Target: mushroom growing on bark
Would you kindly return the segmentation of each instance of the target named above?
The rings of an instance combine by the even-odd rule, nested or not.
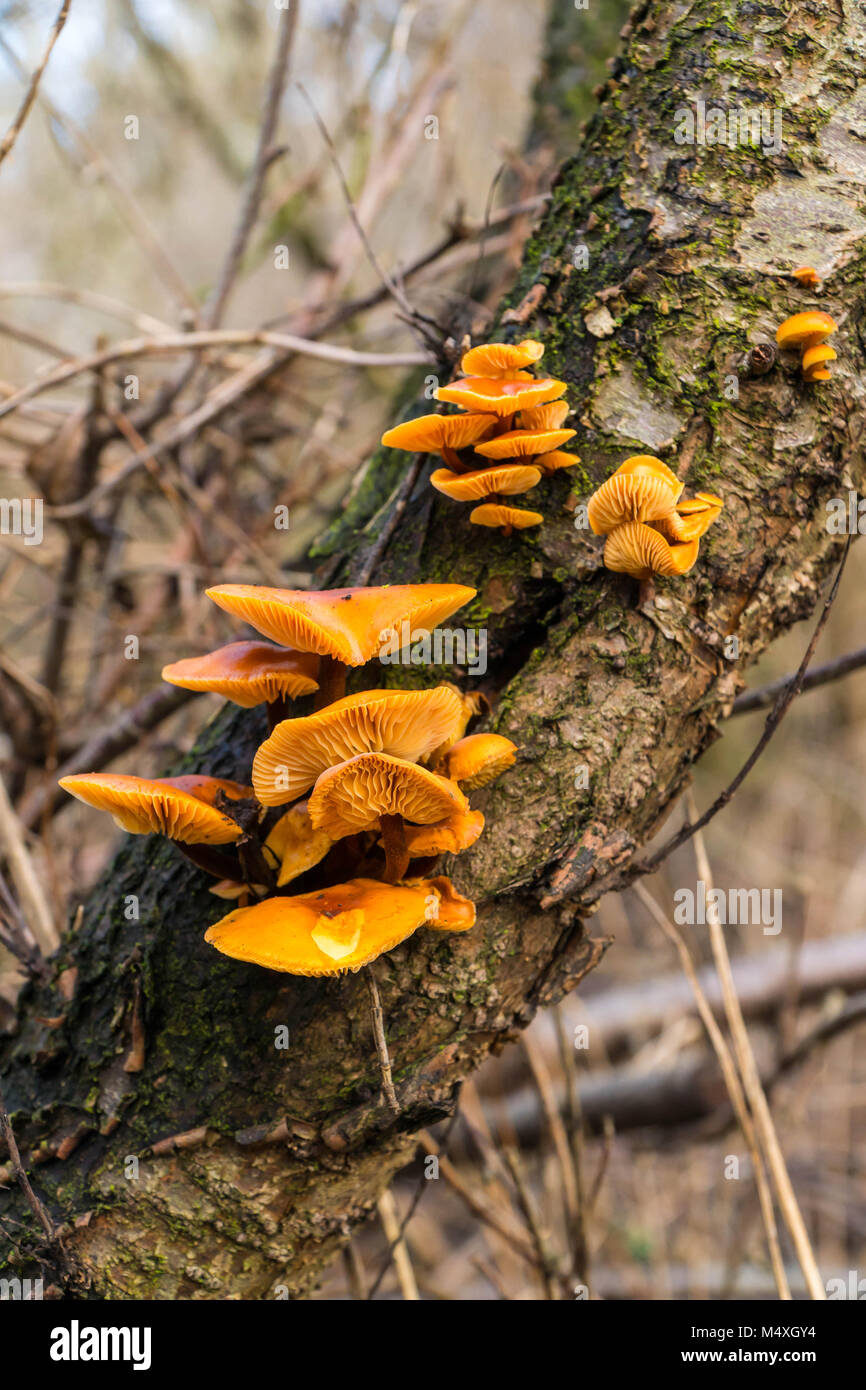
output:
[[[423,584],[341,589],[322,591],[286,590],[261,586],[218,585],[206,590],[209,597],[226,611],[244,620],[268,637],[297,651],[317,653],[320,657],[318,705],[319,709],[344,696],[347,668],[364,665],[378,654],[390,655],[401,648],[403,629],[417,626],[432,630],[475,595],[475,589],[455,584]]]
[[[807,368],[806,358],[810,351],[824,344],[827,337],[837,331],[837,325],[830,315],[822,311],[804,311],[788,318],[777,328],[776,339],[781,350],[801,349],[803,353],[801,364],[805,379],[810,382],[828,379],[830,374],[823,369],[822,361],[831,360],[830,356],[811,359],[812,364]],[[830,349],[833,359],[837,355]]]
[[[164,667],[161,674],[163,681],[189,690],[214,692],[243,707],[250,708],[266,702],[270,728],[287,715],[287,701],[314,693],[319,688],[317,679],[319,659],[314,653],[294,651],[262,641],[239,641],[222,647],[203,656],[184,659]]]
[[[473,509],[469,517],[471,524],[500,529],[507,538],[515,530],[524,529],[542,524],[544,519],[542,514],[533,510],[513,508],[499,503],[485,503]]]

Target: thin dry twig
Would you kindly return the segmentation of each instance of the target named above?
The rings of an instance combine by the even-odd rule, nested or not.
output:
[[[35,1192],[22,1163],[18,1147],[2,1093],[0,1091],[0,1131],[5,1141],[11,1162],[12,1175],[18,1182],[29,1206],[50,1243],[58,1243],[57,1230],[46,1208]]]
[[[70,10],[71,0],[63,0],[42,58],[31,78],[19,108],[9,128],[0,145],[0,165],[13,148],[36,98],[41,80],[55,45],[65,25]]]
[[[866,666],[866,648],[860,648],[828,662],[806,673],[800,687],[800,694],[835,681]],[[780,695],[795,677],[794,672],[754,690],[743,691],[735,700],[731,710],[731,716],[743,714],[773,705]]]
[[[401,1230],[399,1215],[393,1193],[390,1187],[383,1191],[377,1202],[377,1209],[386,1238],[393,1253],[393,1262],[404,1301],[421,1301],[405,1238]]]
[[[826,1300],[826,1293],[778,1139],[737,995],[723,931],[714,903],[708,901],[707,921],[712,949],[724,996],[726,1013],[743,1084],[759,1139],[775,1186],[780,1207],[812,1300]],[[694,844],[698,873],[707,886],[708,899],[712,883],[711,871],[700,827],[695,826]]]
[[[392,1071],[384,1025],[384,1017],[377,983],[372,968],[368,965],[362,971],[370,999],[372,1028],[381,1072],[383,1091],[389,1108],[396,1114],[400,1114],[400,1107],[393,1082]]]

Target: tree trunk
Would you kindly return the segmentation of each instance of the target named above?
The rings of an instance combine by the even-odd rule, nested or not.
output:
[[[509,539],[468,526],[468,510],[439,497],[422,478],[368,583],[453,580],[476,585],[479,597],[453,621],[488,629],[489,669],[482,683],[498,698],[491,725],[521,746],[518,765],[475,799],[488,819],[482,839],[450,867],[457,886],[480,904],[477,927],[460,937],[422,931],[376,963],[401,1116],[384,1106],[362,978],[316,981],[283,976],[221,958],[201,938],[222,910],[200,877],[165,842],[128,838],[59,955],[51,988],[27,989],[18,1034],[4,1046],[0,1079],[21,1149],[77,1268],[65,1286],[104,1297],[251,1298],[308,1292],[320,1270],[413,1150],[415,1132],[451,1111],[458,1082],[571,987],[603,953],[584,933],[583,917],[667,814],[741,684],[744,667],[780,632],[809,613],[841,547],[827,529],[825,502],[863,484],[863,291],[866,221],[858,209],[865,166],[861,136],[866,101],[866,20],[855,1],[744,6],[725,0],[640,5],[598,113],[558,177],[550,210],[528,243],[518,281],[498,320],[503,337],[542,336],[548,368],[568,381],[582,465],[536,490],[545,527]],[[659,583],[655,607],[638,610],[636,584],[601,568],[599,542],[572,523],[571,487],[581,500],[631,452],[662,452],[689,485],[721,492],[726,506],[688,577]],[[404,456],[374,458],[365,483],[320,550],[323,586],[353,582],[391,510]],[[784,317],[815,302],[840,324],[832,381],[807,387],[793,360],[754,376],[745,359]],[[721,106],[781,111],[782,151],[674,142],[677,109],[699,97]],[[230,707],[208,726],[184,769],[245,778],[265,719]],[[0,1192],[0,1219],[25,1222],[19,1262],[41,1239],[17,1191]],[[451,672],[391,665],[364,682],[430,684]],[[785,274],[805,260],[826,277],[819,300]]]

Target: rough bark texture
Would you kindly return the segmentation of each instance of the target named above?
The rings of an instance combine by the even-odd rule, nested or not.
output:
[[[485,836],[452,867],[457,885],[480,903],[478,927],[457,938],[423,931],[376,965],[403,1112],[396,1123],[381,1102],[362,980],[300,981],[225,960],[202,943],[203,929],[221,913],[203,882],[163,842],[127,840],[56,967],[78,970],[74,997],[28,992],[18,1034],[2,1052],[2,1083],[23,1152],[42,1160],[34,1177],[58,1219],[91,1214],[66,1240],[93,1294],[112,1297],[261,1298],[283,1285],[300,1295],[412,1150],[416,1129],[449,1112],[457,1082],[528,1021],[537,1007],[569,990],[601,952],[588,941],[580,918],[665,816],[741,682],[744,666],[789,624],[809,613],[840,548],[826,528],[825,501],[863,483],[863,318],[866,20],[856,1],[772,4],[702,0],[637,9],[625,52],[581,147],[562,169],[549,213],[527,247],[518,283],[499,320],[502,336],[540,335],[577,411],[581,468],[537,489],[545,527],[509,540],[469,527],[466,512],[420,484],[371,582],[454,579],[477,585],[478,597],[459,621],[489,629],[491,682],[501,697],[491,724],[521,745],[519,764],[477,800],[488,818]],[[723,492],[726,506],[689,577],[659,584],[655,611],[638,612],[635,584],[600,569],[599,543],[575,526],[566,502],[571,484],[582,498],[630,452],[661,452],[690,484]],[[832,382],[807,388],[793,362],[751,379],[739,365],[752,343],[770,338],[784,316],[814,301],[784,273],[808,261],[827,277],[819,302],[840,324]],[[782,153],[674,143],[675,109],[698,96],[725,106],[782,108]],[[389,497],[407,460],[395,454],[373,460],[366,483],[324,547],[330,584],[349,579],[390,511]],[[191,764],[222,776],[244,776],[263,727],[256,714],[227,710],[206,729]],[[437,670],[390,667],[363,682],[433,683]],[[138,1008],[147,1057],[142,1071],[125,1071]],[[196,1146],[151,1154],[160,1139],[201,1128]],[[0,1212],[29,1223],[16,1193],[0,1193]],[[289,1117],[276,1141],[251,1143],[253,1126],[272,1129]],[[724,637],[739,636],[740,660],[724,657]],[[128,894],[140,898],[140,921],[123,916]],[[274,1028],[289,1026],[291,1048],[275,1049]],[[739,374],[739,400],[726,399],[725,379]],[[589,790],[574,786],[580,765],[589,767]],[[588,269],[576,269],[574,251],[588,247]],[[139,1157],[138,1178],[127,1177],[126,1156]],[[58,1029],[39,1020],[63,1012]]]

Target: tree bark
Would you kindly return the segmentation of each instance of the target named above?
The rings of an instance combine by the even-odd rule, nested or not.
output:
[[[866,21],[856,0],[745,6],[726,0],[640,5],[597,114],[559,175],[549,212],[527,245],[517,283],[497,322],[502,337],[542,336],[546,367],[568,381],[582,463],[570,478],[560,473],[533,494],[545,527],[507,539],[469,526],[465,509],[430,490],[425,469],[368,583],[453,580],[476,585],[479,597],[454,622],[488,629],[489,668],[483,682],[498,701],[490,724],[520,745],[518,765],[475,799],[487,816],[486,834],[450,868],[458,888],[479,902],[478,926],[460,937],[424,931],[376,963],[401,1116],[384,1106],[363,979],[305,981],[220,958],[201,938],[222,910],[198,875],[164,842],[128,838],[58,956],[51,986],[26,990],[18,1034],[2,1048],[0,1081],[22,1151],[78,1270],[65,1287],[112,1298],[252,1298],[309,1292],[324,1265],[414,1149],[414,1133],[452,1110],[457,1084],[546,1005],[573,987],[604,950],[585,935],[584,916],[664,819],[741,685],[743,669],[785,628],[810,613],[841,546],[826,528],[825,502],[863,484],[863,292],[866,221],[860,209],[866,100]],[[573,524],[570,489],[581,499],[631,452],[661,452],[690,486],[721,492],[726,506],[688,577],[660,583],[654,609],[638,610],[635,584],[601,568],[599,542]],[[389,516],[406,457],[377,455],[351,505],[320,548],[323,586],[356,578]],[[807,387],[794,361],[753,377],[744,363],[751,345],[771,340],[782,318],[815,302],[839,323],[832,381]],[[724,107],[781,110],[783,149],[675,144],[676,111],[699,97]],[[246,778],[265,718],[229,708],[209,725],[183,769]],[[0,1190],[6,1261],[17,1273],[44,1241],[18,1193]],[[393,666],[364,673],[363,684],[431,684],[451,671]],[[819,300],[786,275],[805,261],[826,278]],[[291,1032],[288,1050],[274,1046],[281,1024]],[[725,654],[730,636],[740,640],[737,660]]]

